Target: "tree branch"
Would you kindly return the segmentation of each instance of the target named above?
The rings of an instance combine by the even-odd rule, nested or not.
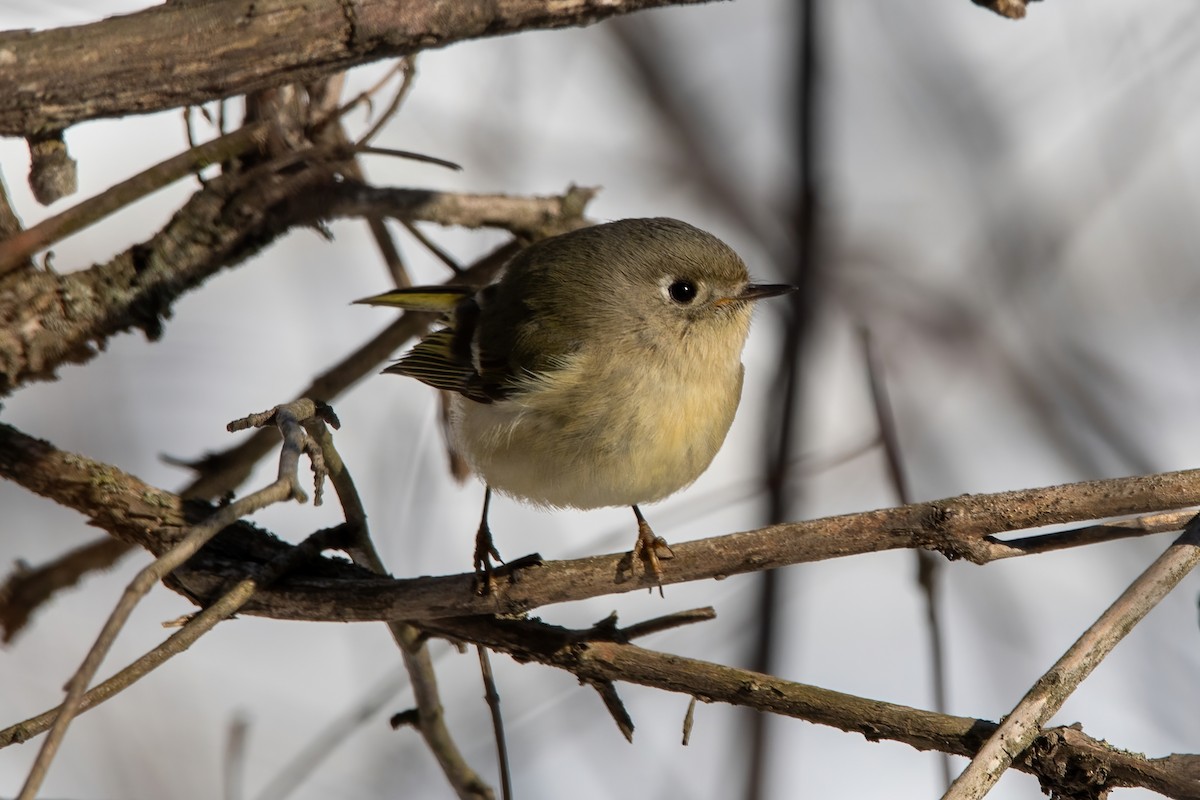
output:
[[[19,272],[0,278],[0,397],[31,380],[49,380],[63,363],[84,363],[95,356],[97,348],[115,333],[139,328],[152,340],[157,339],[174,300],[224,267],[243,261],[292,227],[336,216],[378,215],[472,227],[510,223],[512,228],[535,238],[582,224],[581,212],[594,191],[572,187],[561,197],[518,198],[499,195],[469,195],[417,190],[376,190],[335,180],[331,168],[322,165],[280,175],[281,160],[246,172],[219,176],[207,182],[156,236],[91,269],[60,275],[50,272]],[[326,205],[323,195],[336,205]]]
[[[1087,537],[1074,530],[1036,536],[1039,541],[1063,536],[1072,546],[1098,540],[1097,530],[1114,539],[1179,529],[1187,517],[1160,511],[1200,505],[1200,469],[981,495],[972,495],[794,523],[680,543],[662,581],[667,584],[712,579],[800,563],[894,549],[921,548],[938,551],[951,558],[968,557],[977,564],[1054,548],[1030,548],[1001,541],[994,534],[1040,526],[1135,514],[1154,514],[1131,522],[1086,527]],[[521,614],[539,606],[637,590],[648,585],[644,575],[628,576],[628,553],[619,553],[545,564],[527,570],[532,579],[500,583],[495,593],[481,598],[474,593],[474,573],[396,580],[372,576],[349,565],[327,560],[258,594],[242,611],[277,618],[329,621],[420,620],[477,614]],[[107,465],[64,452],[0,422],[0,475],[81,513],[114,536],[160,554],[177,536],[184,523],[184,501]],[[171,586],[200,604],[215,598],[229,576],[242,574],[289,545],[246,525],[174,572]]]
[[[422,623],[422,627],[439,635],[475,642],[509,654],[519,662],[533,661],[569,671],[585,682],[623,681],[693,696],[708,702],[725,702],[859,733],[870,741],[897,740],[920,750],[934,750],[967,756],[974,754],[998,726],[987,720],[945,715],[784,680],[772,676],[695,659],[648,650],[606,635],[605,630],[574,631],[536,621],[478,617]],[[1192,800],[1200,794],[1200,757],[1182,754],[1154,760],[1120,749],[1070,728],[1058,728],[1043,732],[1013,766],[1037,776],[1047,787],[1064,788],[1086,777],[1107,787],[1142,786],[1170,797]]]
[[[1101,616],[1035,684],[978,751],[966,769],[962,772],[945,793],[944,800],[977,800],[987,794],[1004,772],[1039,735],[1043,726],[1062,706],[1071,693],[1113,649],[1120,640],[1200,562],[1200,515],[1190,522],[1182,535],[1152,564],[1143,572]]]
[[[550,5],[542,0],[494,0],[490,3],[380,0],[314,0],[300,5],[288,0],[261,0],[249,5],[241,0],[211,0],[203,3],[168,3],[87,25],[36,32],[12,31],[0,34],[0,136],[48,134],[84,120],[158,111],[206,102],[290,83],[304,84],[363,63],[442,47],[459,41],[531,30],[585,25],[644,8],[702,2],[698,0],[563,0]],[[164,80],[164,64],[168,66],[170,80]]]
[[[299,459],[303,453],[312,460],[316,481],[315,502],[319,504],[323,468],[320,463],[320,452],[312,448],[300,424],[300,417],[313,406],[299,402],[281,410],[275,417],[284,436],[277,480],[263,489],[222,507],[203,523],[184,531],[178,542],[137,574],[127,587],[80,666],[67,685],[67,693],[18,796],[18,800],[32,800],[37,794],[72,719],[79,713],[89,684],[122,628],[140,599],[163,578],[190,558],[209,540],[241,518],[274,503],[294,499],[304,503],[308,497],[300,487],[297,475]],[[254,592],[251,587],[238,601],[243,603]]]

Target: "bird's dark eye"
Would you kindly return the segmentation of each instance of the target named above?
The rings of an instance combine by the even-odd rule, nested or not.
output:
[[[668,293],[672,300],[682,305],[687,305],[696,297],[697,291],[697,287],[692,281],[685,279],[681,279],[673,282],[668,288]]]

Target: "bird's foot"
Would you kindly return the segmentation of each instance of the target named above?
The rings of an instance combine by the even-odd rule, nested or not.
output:
[[[476,578],[475,594],[483,596],[494,593],[496,588],[495,577],[496,570],[492,558],[503,564],[504,562],[494,544],[490,530],[485,520],[480,526],[477,533],[474,555],[474,566]]]
[[[638,537],[631,554],[631,565],[639,559],[643,562],[648,574],[652,575],[662,595],[662,583],[663,569],[660,561],[674,557],[674,553],[664,539],[656,535],[645,520],[639,518],[638,525]]]

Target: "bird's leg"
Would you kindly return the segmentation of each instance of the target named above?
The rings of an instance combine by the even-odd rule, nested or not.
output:
[[[488,522],[488,515],[492,491],[490,486],[486,487],[481,521],[477,532],[474,556],[474,566],[481,593],[490,593],[494,586],[493,574],[494,570],[492,559],[503,562],[494,544]]]
[[[638,522],[638,537],[631,555],[631,563],[640,557],[645,562],[646,567],[660,585],[663,573],[660,558],[665,559],[672,558],[674,553],[663,538],[656,536],[639,509],[637,505],[633,505],[632,509]]]

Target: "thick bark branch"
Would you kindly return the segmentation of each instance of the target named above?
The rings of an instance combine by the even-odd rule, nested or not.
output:
[[[87,25],[38,32],[12,31],[0,34],[0,135],[47,134],[84,120],[150,112],[192,105],[289,83],[307,83],[360,64],[441,47],[464,40],[532,30],[587,25],[615,15],[652,7],[700,2],[705,0],[500,0],[465,2],[458,0],[316,0],[300,4],[290,0],[210,0],[206,2],[165,3],[143,11]]]
[[[967,554],[977,563],[1040,551],[1000,542],[992,534],[1040,526],[1200,505],[1200,469],[955,498],[787,524],[677,544],[663,576],[664,584],[714,579],[783,566],[890,549],[919,548],[938,550],[952,557]],[[262,593],[246,606],[244,613],[278,618],[329,621],[420,620],[489,613],[523,613],[539,606],[631,591],[647,586],[646,576],[629,577],[628,554],[612,554],[552,563],[524,571],[525,580],[501,584],[491,596],[476,596],[474,574],[394,580],[380,578],[334,560],[319,561]],[[0,423],[0,476],[89,516],[98,527],[158,554],[175,541],[186,510],[177,496],[154,488],[110,466],[62,451]],[[235,534],[223,535],[172,576],[172,587],[201,604],[216,599],[227,582],[273,559],[288,545],[244,523]],[[1175,514],[1160,519],[1103,528],[1115,536],[1179,529],[1183,521]],[[1095,541],[1068,531],[1065,536],[1073,545]]]

